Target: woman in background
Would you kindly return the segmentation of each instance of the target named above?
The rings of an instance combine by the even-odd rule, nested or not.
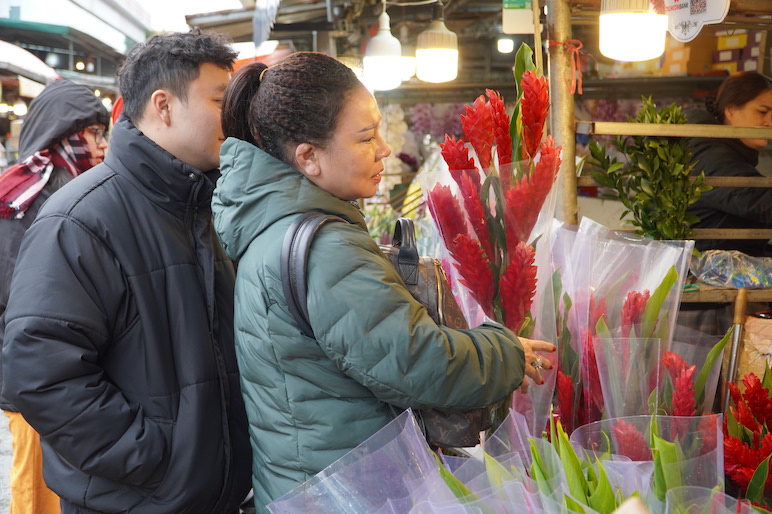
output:
[[[772,80],[758,72],[748,71],[734,74],[722,83],[714,100],[707,103],[708,110],[696,110],[687,113],[688,123],[720,124],[742,127],[772,127]],[[719,187],[703,193],[700,199],[690,209],[701,221],[693,226],[699,228],[772,228],[772,190],[767,188],[753,188]],[[759,151],[769,143],[766,139],[753,139],[691,138],[688,144],[696,164],[694,172],[704,171],[706,176],[738,176],[757,177],[762,175],[756,168],[759,161]],[[738,250],[753,256],[772,256],[772,247],[767,240],[735,240],[697,240],[696,245],[699,250],[715,249]]]
[[[350,69],[333,58],[320,53],[299,52],[271,67],[258,62],[241,69],[228,84],[223,100],[222,121],[226,140],[221,149],[222,174],[213,197],[214,223],[227,254],[239,263],[236,288],[235,328],[237,352],[253,450],[253,482],[258,509],[296,487],[363,442],[395,417],[395,410],[431,408],[467,410],[500,402],[521,385],[526,375],[541,384],[539,351],[555,351],[553,344],[520,338],[499,324],[487,323],[471,330],[456,330],[436,325],[423,306],[412,297],[397,272],[369,234],[356,200],[375,195],[384,166],[382,161],[391,151],[379,132],[381,116],[375,100]],[[292,221],[309,210],[335,214],[349,223],[327,223],[315,237],[308,259],[308,317],[316,338],[305,337],[289,310],[282,288],[280,255],[283,238]]]

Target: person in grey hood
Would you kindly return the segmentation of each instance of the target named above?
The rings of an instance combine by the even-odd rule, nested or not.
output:
[[[423,305],[414,299],[391,263],[368,233],[363,215],[354,201],[375,195],[390,149],[379,130],[381,116],[374,98],[347,66],[322,53],[298,52],[270,68],[261,63],[245,66],[234,76],[223,98],[223,132],[227,138],[221,149],[222,174],[212,199],[216,230],[228,255],[239,262],[236,289],[235,327],[237,354],[250,427],[253,461],[252,468],[256,507],[263,513],[267,504],[304,482],[386,425],[400,411],[407,408],[472,409],[501,402],[529,376],[542,384],[535,351],[555,351],[551,343],[523,339],[498,324],[486,323],[471,330],[455,330],[436,324]],[[349,222],[326,224],[315,237],[308,258],[308,318],[316,338],[304,335],[288,308],[281,280],[281,247],[286,230],[300,214],[311,211],[335,214]]]
[[[20,133],[20,162],[3,171],[0,175],[0,249],[0,345],[3,340],[2,318],[8,302],[11,278],[23,236],[35,218],[42,205],[52,193],[77,176],[103,161],[108,146],[106,132],[109,121],[109,114],[101,102],[87,87],[62,79],[50,83],[31,103]],[[10,475],[11,511],[15,514],[57,514],[60,510],[59,499],[45,484],[42,473],[42,457],[39,437],[11,403],[0,396],[0,406],[8,417],[13,446],[13,452]]]
[[[212,225],[211,196],[218,170],[222,133],[219,124],[221,101],[236,54],[226,36],[196,31],[155,35],[130,50],[117,74],[125,109],[111,132],[110,150],[103,163],[70,181],[49,198],[24,236],[14,273],[5,318],[2,393],[40,434],[45,482],[60,496],[62,513],[235,514],[250,490],[250,447],[234,349],[232,328],[234,268],[220,247]]]

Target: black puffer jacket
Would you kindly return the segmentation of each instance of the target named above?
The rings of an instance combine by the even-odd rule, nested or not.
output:
[[[690,209],[701,221],[693,226],[699,228],[772,228],[772,189],[760,188],[740,188],[718,187],[702,194],[701,198]],[[706,176],[762,176],[756,168],[759,158],[759,152],[748,147],[737,139],[701,138],[691,138],[687,145],[693,153],[696,164],[694,172],[704,171]],[[738,250],[754,256],[772,255],[772,247],[764,240],[738,240],[697,240],[696,245],[699,250],[715,249]],[[688,123],[717,124],[717,120],[706,111],[695,110],[687,113]]]
[[[23,123],[19,143],[21,161],[39,151],[50,148],[64,138],[93,124],[109,125],[109,115],[100,101],[84,86],[62,79],[48,85],[31,103],[29,112]],[[12,275],[23,236],[35,218],[41,206],[56,189],[72,177],[65,169],[57,169],[52,172],[51,179],[31,204],[22,219],[8,219],[0,217],[0,299],[0,345],[2,345],[3,337],[2,317],[7,305]],[[0,396],[0,410],[17,411],[6,399]],[[0,367],[0,383],[2,378]]]
[[[205,174],[183,163],[144,137],[124,116],[115,128],[106,161],[67,184],[45,203],[23,242],[14,275],[6,317],[3,393],[41,435],[46,483],[68,502],[100,512],[185,513],[233,513],[250,488],[250,446],[233,345],[233,267],[221,250],[212,227],[210,204],[213,183]]]

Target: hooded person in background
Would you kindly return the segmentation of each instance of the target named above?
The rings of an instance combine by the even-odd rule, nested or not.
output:
[[[107,147],[106,131],[110,115],[97,97],[88,88],[66,80],[58,80],[50,84],[32,101],[20,133],[20,162],[0,173],[0,252],[0,319],[5,311],[9,295],[11,277],[23,236],[35,218],[42,204],[58,189],[75,177],[103,161]],[[10,485],[11,489],[10,514],[41,514],[58,513],[60,509],[59,498],[45,484],[42,473],[42,457],[39,436],[8,401],[0,396],[0,406],[8,416],[13,448]],[[0,345],[3,340],[3,324],[0,320]]]
[[[125,513],[160,514],[236,514],[250,490],[251,449],[233,342],[233,264],[224,254],[213,228],[210,201],[219,169],[221,100],[237,55],[226,36],[194,30],[184,33],[157,34],[131,48],[116,75],[125,108],[111,132],[111,148],[103,163],[68,183],[48,200],[25,235],[15,269],[5,319],[2,392],[40,434],[46,483],[61,497],[62,514]]]

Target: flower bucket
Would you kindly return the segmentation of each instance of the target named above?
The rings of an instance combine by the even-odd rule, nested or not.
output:
[[[637,464],[646,461],[654,461],[651,479],[653,492],[660,501],[665,502],[665,491],[671,488],[683,486],[717,487],[723,491],[724,477],[724,455],[723,451],[722,414],[714,414],[702,416],[635,416],[603,420],[580,427],[571,435],[571,441],[590,452],[600,456],[606,453],[630,459],[630,475],[642,469]]]
[[[666,492],[666,511],[671,514],[701,514],[705,513],[716,514],[749,514],[757,512],[748,501],[735,498],[715,489],[693,486],[674,487]]]

